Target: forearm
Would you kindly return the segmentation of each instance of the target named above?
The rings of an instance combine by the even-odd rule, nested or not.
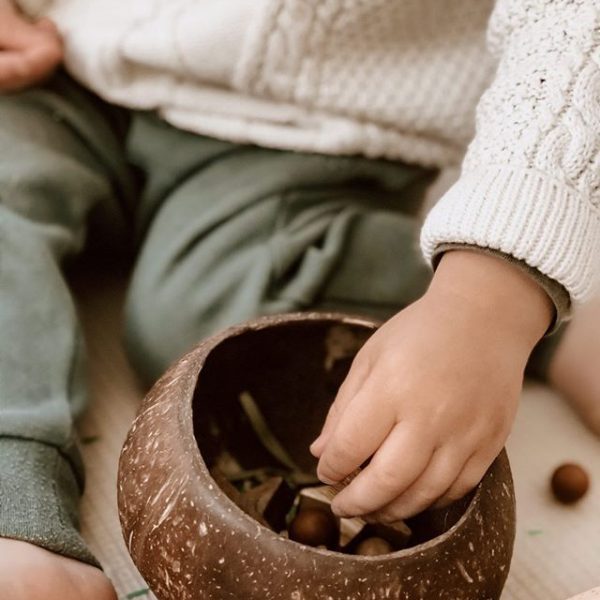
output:
[[[428,293],[438,298],[442,297],[453,307],[460,307],[461,312],[467,313],[470,319],[477,318],[483,326],[487,327],[491,334],[512,337],[528,354],[547,330],[554,317],[554,307],[549,297],[540,285],[515,266],[499,258],[466,250],[454,250],[445,252],[437,269]]]

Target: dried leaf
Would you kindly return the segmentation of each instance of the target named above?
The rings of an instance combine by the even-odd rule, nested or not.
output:
[[[262,444],[269,453],[282,464],[294,471],[301,471],[287,451],[273,433],[261,412],[257,404],[248,391],[243,391],[239,397],[239,401],[255,432]]]
[[[146,596],[150,593],[150,589],[148,588],[141,588],[143,589],[136,590],[127,594],[125,597],[126,600],[131,600],[142,596]]]

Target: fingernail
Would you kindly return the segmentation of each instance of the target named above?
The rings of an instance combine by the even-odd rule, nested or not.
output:
[[[346,518],[350,516],[350,513],[343,508],[341,508],[334,504],[331,504],[331,509],[335,516],[336,516],[340,518]]]
[[[332,479],[322,476],[318,476],[320,481],[325,484],[328,485],[334,485],[339,482]]]
[[[316,456],[319,452],[319,445],[321,441],[323,436],[321,435],[310,444],[309,449],[312,454]]]
[[[334,485],[338,482],[325,476],[324,476],[318,472],[317,473],[318,478],[321,482],[327,485]]]

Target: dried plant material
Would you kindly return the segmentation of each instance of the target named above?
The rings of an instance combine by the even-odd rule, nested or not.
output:
[[[263,516],[264,519],[274,531],[279,531],[286,527],[286,518],[295,500],[296,494],[282,477],[274,477],[242,494],[240,499],[242,508],[247,512],[254,511]]]
[[[273,433],[261,412],[256,402],[247,390],[240,394],[239,399],[241,405],[254,431],[264,447],[271,455],[281,463],[293,471],[302,471]]]
[[[128,600],[133,600],[134,598],[138,598],[144,596],[148,596],[150,592],[150,588],[141,588],[143,589],[136,590],[126,594],[125,599]]]
[[[243,494],[217,469],[212,468],[210,472],[211,476],[215,482],[231,501],[235,503],[240,509],[263,525],[269,527],[268,523],[258,511],[249,503],[243,503]]]
[[[372,332],[370,331],[359,330],[342,325],[336,325],[329,328],[325,341],[326,350],[325,365],[325,370],[330,371],[336,362],[343,359],[354,357],[358,351],[364,344]]]
[[[243,468],[234,456],[228,451],[224,450],[219,453],[214,464],[214,468],[218,469],[221,473],[231,481],[235,479],[242,479],[245,477],[239,477],[239,473],[243,472]]]
[[[270,467],[263,467],[254,469],[243,469],[226,475],[229,481],[235,484],[247,481],[253,481],[255,485],[262,483],[274,477],[281,477],[292,486],[299,486],[314,485],[319,483],[319,479],[315,475],[299,471],[290,471],[282,468]]]
[[[307,487],[301,490],[299,494],[299,508],[300,510],[312,508],[330,508],[331,500],[335,497],[331,495],[331,490],[330,486],[322,485],[315,487]]]
[[[539,529],[533,529],[527,531],[527,534],[532,537],[535,537],[543,534],[543,531]]]
[[[366,525],[365,521],[359,517],[352,518],[344,518],[340,519],[340,547],[344,548],[350,545],[363,531]]]

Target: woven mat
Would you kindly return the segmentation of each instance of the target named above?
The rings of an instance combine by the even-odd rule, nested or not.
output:
[[[563,600],[600,584],[600,442],[591,436],[557,397],[544,387],[531,385],[526,388],[515,428],[508,445],[516,484],[518,503],[518,531],[513,564],[502,600]],[[89,346],[93,402],[80,427],[81,434],[90,442],[83,447],[87,470],[87,487],[82,509],[83,533],[115,585],[121,600],[128,598],[153,598],[131,561],[122,541],[116,510],[116,479],[118,454],[143,392],[127,364],[119,342],[119,318],[125,279],[123,275],[106,275],[95,270],[93,277],[80,273],[75,283]],[[577,461],[588,469],[595,485],[584,501],[574,507],[563,507],[553,501],[548,490],[548,478],[554,467],[565,461]]]

